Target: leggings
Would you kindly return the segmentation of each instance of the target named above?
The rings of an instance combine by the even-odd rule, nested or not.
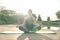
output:
[[[19,25],[19,30],[26,32],[33,31],[37,31],[41,29],[40,25],[35,25],[31,28],[26,27],[25,25],[21,25],[20,27]]]

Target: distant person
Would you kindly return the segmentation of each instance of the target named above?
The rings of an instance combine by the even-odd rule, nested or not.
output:
[[[34,32],[40,30],[40,25],[38,24],[37,23],[35,18],[32,14],[32,10],[30,9],[29,8],[28,13],[24,18],[23,24],[20,26],[19,27],[20,30],[26,32],[24,33]]]

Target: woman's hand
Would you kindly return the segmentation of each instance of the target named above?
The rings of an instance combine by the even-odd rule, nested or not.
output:
[[[38,23],[34,23],[34,25],[40,25]]]
[[[16,28],[20,27],[18,26],[20,25],[16,25]]]
[[[24,25],[25,24],[21,24],[16,26],[18,29],[19,27]]]

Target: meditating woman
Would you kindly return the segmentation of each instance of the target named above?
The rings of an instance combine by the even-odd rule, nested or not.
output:
[[[19,27],[20,30],[23,31],[24,31],[24,33],[34,32],[40,30],[41,27],[40,26],[36,21],[35,17],[33,17],[32,12],[31,8],[30,10],[29,8],[28,13],[24,18],[23,24],[20,26]]]

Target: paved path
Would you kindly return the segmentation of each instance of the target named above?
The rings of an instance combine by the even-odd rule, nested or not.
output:
[[[28,37],[29,40],[52,40],[52,39],[46,36],[44,36],[40,34],[24,34],[20,35],[17,39],[18,40],[23,40]]]
[[[58,40],[58,33],[59,33],[60,35],[60,32],[56,31],[58,32],[55,36],[54,34],[49,34],[51,35],[47,34],[42,35],[40,34],[22,34],[24,35],[16,34],[0,34],[0,40],[22,40],[26,38],[27,37],[31,40],[53,40],[51,39],[55,40]],[[9,31],[21,31],[19,29],[14,26],[16,25],[11,26],[13,25],[7,25],[9,26],[5,25],[0,25],[0,32]],[[49,31],[47,30],[39,30],[42,31]],[[28,40],[28,39],[27,38],[27,40]]]

